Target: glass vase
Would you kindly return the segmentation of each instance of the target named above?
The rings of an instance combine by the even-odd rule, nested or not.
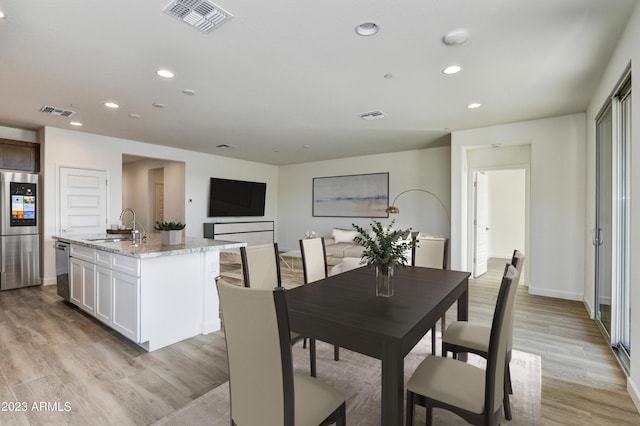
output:
[[[376,295],[382,297],[389,297],[393,296],[394,291],[393,284],[393,265],[377,265],[376,268]]]

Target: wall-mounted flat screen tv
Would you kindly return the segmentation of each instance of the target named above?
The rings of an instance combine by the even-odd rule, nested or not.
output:
[[[236,180],[217,178],[210,178],[210,182],[209,217],[227,217],[231,216],[235,217],[246,216],[264,216],[265,206],[266,183]]]

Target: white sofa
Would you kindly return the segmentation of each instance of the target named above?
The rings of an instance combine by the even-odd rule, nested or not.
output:
[[[364,250],[363,246],[357,244],[352,240],[359,234],[354,230],[346,230],[334,228],[331,237],[324,239],[326,252],[329,265],[337,265],[341,263],[344,258],[361,258]]]

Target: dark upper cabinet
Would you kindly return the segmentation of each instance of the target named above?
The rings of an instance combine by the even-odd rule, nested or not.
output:
[[[40,172],[40,144],[27,142],[16,141],[0,138],[0,169],[18,170],[32,172]]]

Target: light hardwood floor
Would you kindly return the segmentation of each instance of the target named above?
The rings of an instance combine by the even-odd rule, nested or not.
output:
[[[52,286],[14,290],[0,293],[0,402],[14,411],[0,411],[0,425],[79,424],[100,424],[139,425],[150,424],[183,406],[227,380],[227,369],[223,338],[218,334],[199,336],[151,353],[146,352],[73,307],[61,301]],[[522,287],[519,292],[514,334],[514,348],[542,356],[542,418],[545,425],[639,425],[640,417],[625,390],[625,378],[594,322],[589,319],[581,303],[531,296]],[[494,260],[488,274],[470,283],[470,319],[490,321],[504,260]],[[297,285],[303,278],[291,274],[283,267],[283,279],[290,285]],[[223,265],[230,280],[239,276],[238,265]],[[14,402],[27,402],[26,412],[16,412]],[[452,321],[456,314],[452,309],[448,316]]]

